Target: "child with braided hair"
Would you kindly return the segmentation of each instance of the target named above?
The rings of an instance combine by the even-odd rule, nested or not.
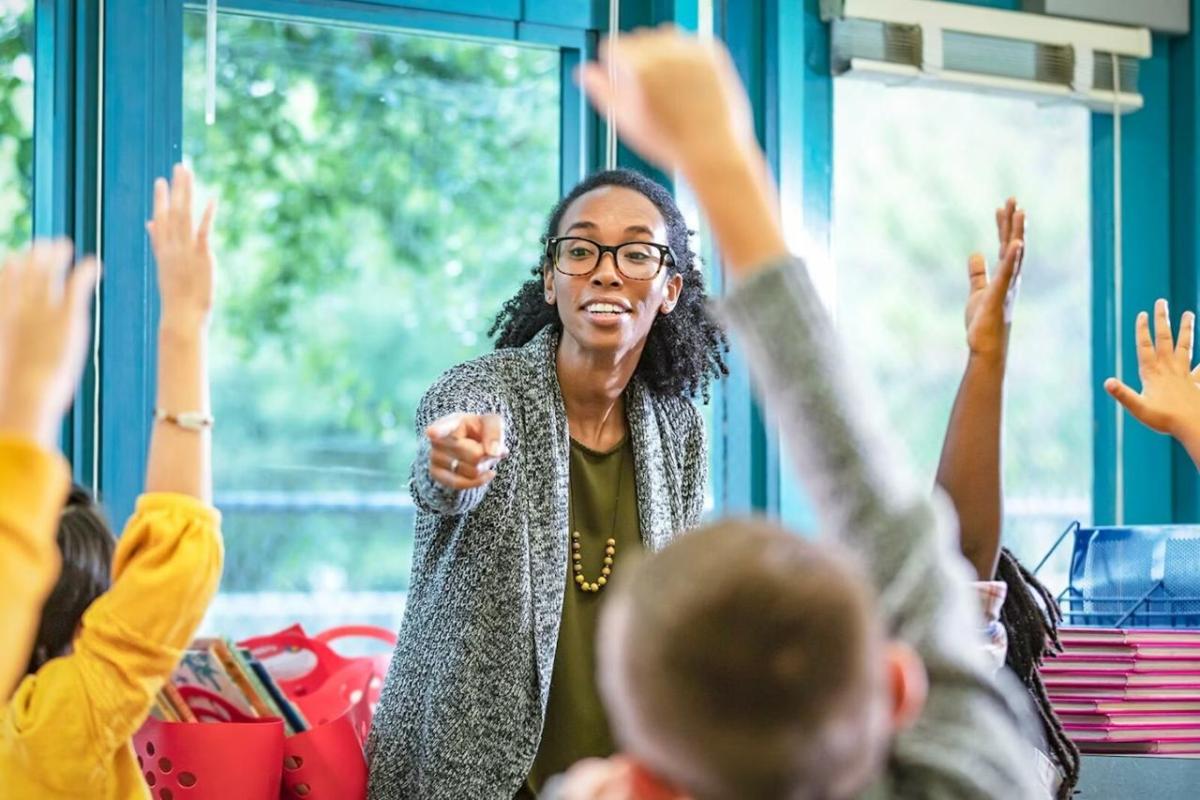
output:
[[[970,290],[965,310],[969,358],[948,425],[936,481],[950,499],[959,518],[961,551],[976,571],[975,589],[980,599],[986,650],[997,670],[1007,665],[1030,693],[1038,712],[1049,758],[1039,752],[1039,768],[1045,784],[1062,800],[1070,796],[1079,778],[1080,754],[1066,734],[1050,703],[1040,677],[1039,666],[1045,656],[1058,650],[1057,624],[1061,616],[1053,596],[1001,543],[1003,513],[1002,464],[1003,383],[1006,371],[1009,336],[1020,282],[1021,257],[1011,264],[1001,257],[996,275],[989,277],[983,256],[977,253],[969,259]],[[1012,197],[995,213],[1002,256],[1013,241],[1025,244],[1025,213]]]

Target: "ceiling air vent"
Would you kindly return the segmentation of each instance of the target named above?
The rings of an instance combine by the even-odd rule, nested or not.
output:
[[[822,0],[822,10],[832,29],[832,66],[834,74],[875,79],[891,83],[919,83],[1037,99],[1043,102],[1079,102],[1097,111],[1135,111],[1143,105],[1138,89],[1139,62],[1152,53],[1149,30],[1086,22],[928,0]]]

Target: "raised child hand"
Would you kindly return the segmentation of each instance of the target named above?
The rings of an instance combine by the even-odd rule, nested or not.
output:
[[[1013,311],[1015,307],[1024,252],[1025,212],[1019,209],[1015,198],[1010,198],[1005,205],[996,211],[997,229],[1000,245],[999,261],[995,274],[989,278],[986,261],[981,253],[972,254],[968,262],[970,289],[965,311],[968,346],[972,355],[990,358],[1004,358],[1006,352]]]
[[[1104,385],[1106,390],[1138,420],[1153,430],[1173,436],[1183,442],[1195,460],[1200,439],[1200,370],[1191,368],[1195,315],[1189,311],[1183,314],[1177,343],[1173,340],[1166,299],[1159,299],[1155,305],[1155,331],[1152,341],[1148,314],[1140,312],[1136,321],[1136,343],[1139,372],[1142,388],[1140,393],[1115,378],[1109,378]]]
[[[0,432],[32,439],[48,449],[56,445],[59,423],[75,392],[86,359],[90,329],[90,301],[99,271],[94,259],[85,259],[67,274],[72,262],[72,244],[65,239],[52,242],[38,242],[22,254],[9,258],[0,272]]]
[[[701,41],[668,25],[656,29],[640,30],[602,43],[598,62],[584,64],[579,73],[581,85],[599,110],[614,113],[619,135],[644,157],[666,170],[681,169],[686,173],[746,148],[757,149],[750,106],[728,52],[718,41]]]
[[[204,326],[208,321],[213,304],[215,261],[210,248],[209,237],[215,211],[215,202],[210,200],[198,226],[194,226],[192,217],[193,175],[184,164],[176,164],[171,184],[161,178],[155,181],[153,218],[146,224],[157,264],[162,324],[172,326],[177,325],[191,329]]]

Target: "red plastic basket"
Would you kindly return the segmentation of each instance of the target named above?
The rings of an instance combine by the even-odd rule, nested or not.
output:
[[[397,639],[396,634],[392,631],[374,626],[343,626],[329,629],[318,634],[313,638],[326,644],[330,644],[340,639],[359,638],[373,639],[388,645],[387,652],[351,659],[355,661],[369,661],[373,666],[373,672],[368,691],[368,696],[373,710],[378,703],[382,690],[383,683],[386,678]]]
[[[366,796],[368,771],[364,750],[365,739],[370,726],[371,710],[366,692],[369,673],[362,665],[351,665],[351,671],[334,678],[330,683],[347,685],[353,674],[361,677],[358,688],[345,691],[345,696],[359,698],[353,703],[343,702],[341,711],[332,720],[323,722],[307,732],[288,737],[284,742],[283,777],[283,797],[292,800],[318,800],[322,798],[337,798],[341,800],[360,800]]]
[[[219,719],[219,712],[211,711],[226,706],[230,721],[195,723],[162,721],[150,717],[134,736],[133,742],[139,765],[155,800],[278,800],[281,788],[281,764],[284,757],[283,723],[278,719],[250,719],[221,698],[198,687],[184,687],[179,690],[189,701],[189,707],[204,694],[205,705],[196,702],[196,714]]]
[[[281,720],[250,718],[222,698],[200,687],[180,687],[180,691],[200,721],[195,723],[148,720],[134,737],[135,751],[154,800],[316,800],[333,797],[339,800],[362,800],[366,795],[368,770],[363,747],[370,726],[371,712],[367,691],[370,669],[368,664],[354,664],[328,681],[329,690],[320,690],[311,698],[325,704],[329,718],[313,722],[313,729],[285,738]]]
[[[250,650],[253,656],[260,661],[275,678],[282,691],[289,697],[302,705],[303,698],[320,690],[333,676],[342,672],[354,664],[369,664],[371,678],[366,692],[372,706],[378,702],[391,656],[391,652],[349,659],[337,653],[329,644],[335,640],[350,638],[371,638],[395,647],[396,635],[388,630],[371,626],[347,626],[330,629],[314,636],[307,636],[298,625],[273,634],[244,640],[239,645]],[[286,659],[302,665],[299,669],[290,664],[287,670],[279,670],[279,664]],[[307,654],[309,658],[303,659],[301,654]]]
[[[364,702],[368,725],[371,717],[370,688],[374,677],[372,664],[365,661],[349,663],[328,677],[320,687],[310,693],[294,698],[294,702],[311,726],[315,727],[329,723],[346,713],[347,709]]]

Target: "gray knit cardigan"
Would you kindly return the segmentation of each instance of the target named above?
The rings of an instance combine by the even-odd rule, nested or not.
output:
[[[368,743],[371,800],[391,798],[511,800],[527,776],[540,742],[560,622],[567,569],[569,432],[556,370],[557,334],[549,326],[523,347],[498,350],[449,370],[425,393],[415,421],[420,433],[434,420],[451,412],[494,413],[503,417],[510,456],[499,464],[497,477],[486,487],[457,493],[428,478],[429,448],[425,438],[413,466],[410,487],[417,508],[411,586],[398,643]],[[703,421],[697,408],[687,398],[655,396],[635,377],[625,394],[626,417],[634,451],[641,538],[648,550],[660,550],[679,532],[698,525],[707,481],[707,450]]]

